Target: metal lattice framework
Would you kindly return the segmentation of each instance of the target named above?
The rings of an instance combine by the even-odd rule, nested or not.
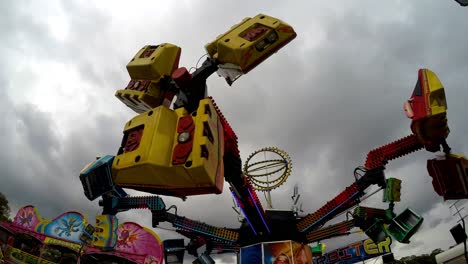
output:
[[[256,191],[270,191],[282,185],[290,175],[292,167],[292,162],[287,152],[284,151],[275,147],[266,147],[252,153],[247,159],[244,165],[243,174],[249,179]],[[266,157],[267,152],[270,155],[276,156],[279,158],[258,160],[263,155]]]

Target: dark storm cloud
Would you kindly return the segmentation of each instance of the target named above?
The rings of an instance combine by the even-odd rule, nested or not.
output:
[[[29,106],[17,106],[17,116],[6,116],[13,123],[12,117],[16,117],[17,127],[15,134],[4,134],[5,138],[16,139],[10,142],[5,142],[4,153],[10,153],[1,159],[2,177],[2,192],[6,194],[12,204],[17,208],[26,204],[34,204],[45,216],[54,217],[59,213],[69,210],[77,210],[89,213],[96,214],[96,209],[91,203],[83,198],[83,191],[78,176],[81,169],[98,155],[115,152],[120,140],[120,133],[110,134],[116,136],[106,136],[101,132],[103,128],[80,126],[63,140],[59,149],[57,138],[53,131],[57,129],[49,118],[49,114],[41,112]],[[103,124],[108,124],[105,128],[107,132],[120,129],[112,129],[112,124],[116,124],[115,120],[110,117],[101,116],[96,118]]]
[[[64,189],[68,187],[67,180],[63,178],[63,171],[60,162],[60,157],[56,155],[58,145],[53,133],[52,123],[48,115],[39,111],[30,106],[16,106],[17,112],[10,115],[5,111],[4,119],[8,125],[12,125],[16,130],[6,129],[2,129],[4,138],[5,139],[2,143],[2,156],[0,160],[0,166],[2,169],[2,179],[1,190],[8,198],[15,209],[27,204],[36,204],[41,207],[43,212],[50,217],[56,216],[57,212],[62,212],[67,207],[66,202],[72,202]],[[16,107],[8,102],[8,97],[3,97],[3,107]],[[57,197],[62,197],[58,200],[57,201]]]
[[[43,21],[29,15],[29,10],[24,8],[23,3],[15,2],[1,11],[9,10],[8,15],[2,17],[2,34],[6,37],[0,48],[6,56],[6,64],[0,73],[0,78],[3,90],[1,100],[3,120],[2,155],[6,156],[1,159],[2,177],[2,192],[6,194],[15,209],[27,204],[34,204],[44,216],[50,218],[68,210],[81,210],[87,213],[92,208],[91,204],[83,201],[82,190],[78,178],[79,170],[96,155],[94,151],[102,150],[101,146],[105,147],[111,144],[106,144],[112,137],[106,136],[101,133],[92,135],[92,139],[88,140],[89,131],[95,131],[112,130],[112,125],[106,122],[106,117],[97,117],[94,122],[100,122],[99,127],[95,126],[87,130],[86,122],[80,122],[81,126],[75,127],[76,134],[66,135],[63,143],[60,136],[62,130],[55,121],[53,114],[42,112],[33,105],[19,102],[14,103],[5,91],[23,89],[28,91],[38,79],[32,72],[23,70],[25,87],[20,87],[11,82],[11,76],[20,65],[15,65],[15,59],[23,59],[28,52],[34,60],[41,61],[45,60],[70,61],[66,56],[68,51],[67,47],[61,46],[53,39]],[[79,148],[86,145],[88,148]],[[97,145],[95,140],[100,141]]]
[[[44,113],[40,113],[34,106],[28,105],[23,105],[16,107],[17,113],[16,111],[17,122],[16,126],[18,135],[17,136],[25,140],[24,144],[31,147],[30,149],[35,154],[39,156],[44,155],[44,159],[50,160],[52,153],[57,152],[59,145],[56,132],[58,128],[54,128],[52,120],[50,116]],[[21,156],[27,153],[19,153]]]
[[[50,186],[46,179],[50,179],[47,170],[47,163],[52,161],[50,153],[59,147],[52,128],[51,119],[48,115],[37,111],[36,107],[29,105],[16,105],[6,92],[12,85],[9,79],[11,72],[7,66],[10,61],[7,57],[6,63],[2,61],[2,70],[0,74],[0,84],[2,88],[0,91],[0,111],[2,114],[2,122],[0,122],[0,126],[2,133],[2,139],[0,142],[1,149],[0,156],[1,180],[0,191],[8,197],[11,206],[15,209],[26,204],[34,203],[37,201],[43,202],[44,206],[50,203],[49,208],[50,212],[56,212],[60,206],[55,200],[54,195],[43,195],[48,193],[47,187]]]

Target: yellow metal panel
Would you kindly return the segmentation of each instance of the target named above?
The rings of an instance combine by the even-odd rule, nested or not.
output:
[[[174,111],[164,106],[157,107],[151,111],[138,115],[127,123],[124,129],[124,137],[121,148],[113,163],[113,172],[114,182],[121,187],[158,193],[158,189],[176,190],[180,194],[188,195],[221,191],[224,179],[223,166],[224,140],[222,127],[216,111],[210,99],[202,99],[193,117],[195,127],[192,140],[192,148],[185,162],[178,165],[173,165],[173,156],[174,148],[179,144],[177,128],[179,119],[190,114],[182,107]],[[134,144],[126,149],[126,142],[133,131],[142,131],[142,136],[137,140],[139,144]],[[205,190],[205,191],[197,190],[198,187]]]
[[[421,74],[418,81],[421,86],[422,95],[413,95],[411,102],[414,113],[419,118],[413,120],[411,124],[411,129],[425,145],[426,149],[433,152],[438,151],[440,142],[447,137],[450,131],[447,121],[447,113],[446,115],[447,104],[445,96],[444,88],[442,84],[435,73],[427,69],[419,69]]]
[[[165,93],[161,90],[159,82],[152,81],[138,80],[132,80],[126,88],[116,92],[115,96],[130,108],[138,113],[142,113],[150,110],[163,104],[164,98]],[[144,82],[148,84],[141,87]],[[140,86],[137,85],[140,84]]]
[[[96,218],[94,237],[92,244],[93,246],[106,249],[114,248],[117,241],[117,235],[118,221],[116,216],[112,215],[97,215]]]
[[[289,42],[296,37],[296,33],[292,27],[280,20],[263,14],[259,14],[253,18],[246,18],[240,23],[231,28],[232,29],[220,36],[214,41],[206,45],[205,48],[210,56],[223,64],[229,63],[237,66],[244,73],[248,72],[260,63]]]
[[[193,183],[200,186],[215,185],[219,166],[222,166],[222,156],[224,152],[223,131],[216,111],[210,99],[204,99],[200,101],[195,120],[195,128],[192,151],[187,160],[191,163],[191,166],[183,165],[187,171],[192,177]]]
[[[170,76],[173,70],[177,68],[181,50],[178,46],[168,43],[164,43],[156,46],[152,45],[148,45],[142,48],[127,65],[127,70],[132,79],[158,80],[164,76]]]
[[[428,95],[428,105],[430,108],[432,116],[438,114],[445,113],[447,108],[447,104],[443,85],[442,84],[435,73],[427,69],[424,70],[426,76],[428,87],[430,92]]]
[[[115,157],[113,165],[114,174],[114,182],[118,185],[125,187],[165,185],[170,186],[182,186],[189,178],[183,168],[171,168],[170,164],[172,155],[172,149],[177,121],[177,114],[163,105],[148,112],[138,115],[127,123],[124,130],[124,135],[133,129],[143,126],[143,133],[138,147],[133,151],[121,153]]]

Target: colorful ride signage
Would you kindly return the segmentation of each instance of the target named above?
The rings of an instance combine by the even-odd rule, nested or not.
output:
[[[385,240],[377,244],[376,244],[370,239],[359,241],[351,244],[347,246],[330,252],[320,257],[316,257],[312,260],[314,264],[333,264],[337,263],[342,264],[349,264],[361,261],[383,255],[391,252],[390,247],[392,240],[389,236]]]
[[[69,242],[62,240],[57,239],[50,237],[46,237],[44,241],[46,244],[50,244],[64,246],[74,250],[79,251],[81,246],[80,244],[72,243],[74,242]]]
[[[240,255],[240,264],[312,264],[312,252],[310,247],[304,244],[288,240],[286,241],[264,242],[248,246],[241,248]]]

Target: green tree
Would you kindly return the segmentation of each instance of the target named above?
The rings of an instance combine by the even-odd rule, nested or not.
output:
[[[431,253],[430,255],[435,257],[436,255],[441,253],[444,252],[442,249],[438,248],[436,249],[434,249]]]
[[[10,210],[7,198],[2,194],[4,193],[0,193],[0,222],[7,221],[11,221],[10,216]]]
[[[435,255],[436,255],[440,253],[444,251],[440,249],[436,249],[431,252],[431,254],[425,254],[417,256],[416,255],[408,256],[404,257],[399,260],[395,260],[392,264],[436,264]]]

